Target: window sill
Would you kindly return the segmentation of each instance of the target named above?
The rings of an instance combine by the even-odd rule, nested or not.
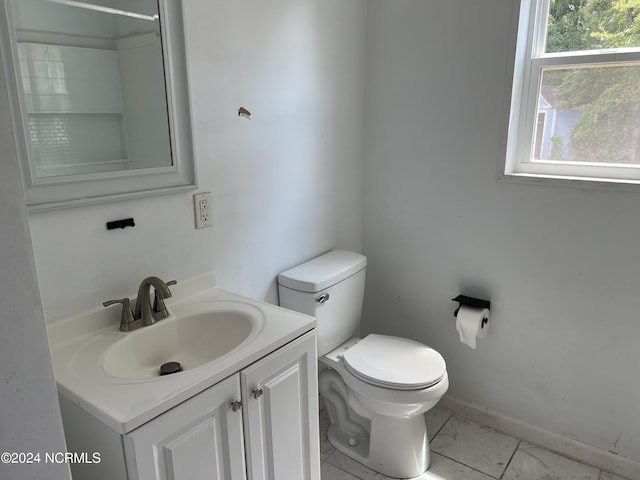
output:
[[[524,184],[546,186],[567,188],[594,189],[614,191],[640,192],[640,181],[636,180],[581,177],[524,173],[504,173],[498,176],[498,182]]]

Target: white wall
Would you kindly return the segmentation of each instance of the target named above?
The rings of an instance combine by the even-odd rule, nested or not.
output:
[[[365,310],[366,330],[409,336],[437,348],[446,359],[451,382],[449,395],[639,461],[640,457],[640,383],[638,379],[640,324],[640,254],[640,194],[497,183],[498,165],[504,156],[513,47],[511,0],[428,2],[421,0],[370,0],[368,10],[367,113],[363,247],[369,261]],[[458,342],[451,299],[459,293],[489,298],[492,302],[492,325],[489,334],[474,351]]]
[[[55,480],[71,479],[69,469],[66,464],[53,464],[44,462],[45,452],[65,452],[65,446],[54,378],[48,346],[44,319],[39,295],[22,187],[18,160],[9,110],[3,66],[0,61],[0,163],[2,167],[0,177],[0,265],[0,368],[0,452],[39,452],[42,456],[42,462],[29,465],[17,464],[0,464],[0,477],[4,480],[40,479]]]
[[[191,0],[183,4],[186,11],[188,60],[200,191],[212,191],[213,229],[194,230],[192,194],[181,194],[29,215],[46,320],[51,321],[98,305],[105,300],[135,294],[139,282],[148,275],[181,280],[213,269],[222,287],[252,297],[277,303],[276,274],[281,271],[336,246],[360,250],[361,234],[364,82],[365,0],[215,0]],[[134,216],[137,227],[107,232],[105,222]],[[237,116],[240,105],[253,112],[250,120]]]

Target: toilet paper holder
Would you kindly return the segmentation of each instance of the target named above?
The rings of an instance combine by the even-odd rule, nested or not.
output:
[[[467,296],[463,295],[459,295],[451,300],[459,303],[458,308],[454,312],[454,317],[457,317],[459,311],[462,306],[467,306],[475,308],[485,308],[490,309],[490,301],[485,300]],[[488,323],[488,318],[483,318],[482,322],[482,326]]]

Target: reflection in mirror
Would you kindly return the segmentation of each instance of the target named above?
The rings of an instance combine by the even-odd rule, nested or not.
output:
[[[175,0],[0,0],[0,51],[5,67],[18,149],[24,166],[25,198],[30,212],[189,190],[196,186],[187,73],[182,2]]]
[[[99,4],[69,0],[11,0],[26,118],[27,146],[34,180],[49,177],[170,166],[171,156],[158,7],[154,0],[101,0]]]

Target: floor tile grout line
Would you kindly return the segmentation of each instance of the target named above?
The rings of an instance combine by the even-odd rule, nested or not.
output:
[[[522,442],[522,440],[518,439],[518,442],[508,461],[507,462],[505,467],[502,473],[499,477],[499,479],[503,479],[512,461]]]
[[[351,476],[360,480],[364,480],[363,478],[356,474],[329,462],[327,462],[325,459],[325,463],[327,463],[333,467]]]
[[[453,416],[453,412],[450,412],[447,418],[437,430],[438,431],[434,434],[432,436],[431,440],[429,440],[429,444],[431,443],[444,427],[447,423],[452,417]],[[425,418],[425,423],[426,421],[426,416]]]
[[[494,479],[499,480],[500,477],[496,477],[483,471],[482,471],[475,467],[469,465],[457,459],[448,456],[439,452],[431,450],[431,452],[435,453],[456,463],[464,466],[472,470],[480,473],[490,478]]]
[[[498,476],[494,476],[477,468],[460,461],[460,460],[450,457],[430,448],[430,451],[434,452],[446,458],[489,477],[493,479],[500,480],[504,474],[513,456],[521,443],[521,440],[491,427],[478,423],[454,412],[451,412],[447,419],[439,429],[437,434],[429,442],[429,446],[431,443],[440,432],[451,419],[451,418],[455,416],[457,417],[487,428],[495,432],[512,438],[517,441],[516,447],[512,453],[506,467],[504,469]]]

